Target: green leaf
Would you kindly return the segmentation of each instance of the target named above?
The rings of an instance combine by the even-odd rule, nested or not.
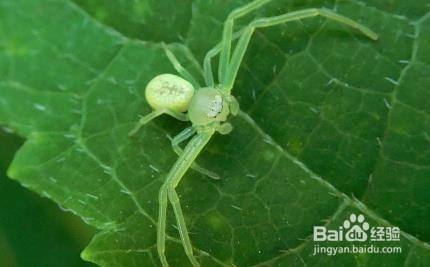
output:
[[[430,18],[426,1],[348,1],[337,3],[330,1],[274,1],[237,25],[244,25],[255,16],[268,16],[308,7],[327,7],[363,23],[378,33],[380,38],[376,43],[347,28],[319,18],[256,31],[233,91],[248,117],[232,119],[235,130],[227,136],[215,136],[198,160],[200,164],[222,175],[221,181],[213,181],[191,170],[187,173],[178,188],[195,251],[203,266],[303,266],[357,265],[424,266],[430,262],[430,229],[426,226],[430,218],[429,197],[430,179],[430,101],[428,96],[430,59],[426,51],[430,38]],[[222,24],[229,11],[244,1],[195,1],[191,18],[177,10],[184,23],[175,27],[153,24],[146,8],[137,27],[132,17],[113,23],[114,15],[124,16],[133,5],[131,0],[123,9],[116,8],[114,1],[93,5],[77,1],[82,7],[65,0],[11,1],[2,0],[0,4],[0,31],[2,35],[0,59],[0,122],[15,130],[27,139],[9,169],[9,176],[35,191],[54,200],[100,230],[82,254],[83,258],[101,265],[138,266],[159,265],[155,244],[159,188],[176,158],[167,136],[173,136],[188,125],[163,116],[144,128],[137,139],[126,136],[140,115],[151,111],[143,97],[146,83],[157,74],[174,71],[158,42],[183,39],[170,36],[184,35],[183,43],[170,46],[183,64],[197,75],[198,69],[190,51],[201,61],[206,51],[219,41]],[[353,212],[363,213],[370,224],[379,226],[396,225],[402,230],[401,241],[392,243],[403,248],[400,254],[342,254],[334,256],[313,256],[312,226],[325,224],[336,229]],[[172,267],[189,265],[174,225],[173,213],[169,210],[167,256]],[[155,14],[172,22],[170,11]],[[148,1],[137,1],[139,5],[161,6]],[[102,23],[113,25],[118,31],[113,30]],[[108,10],[108,16],[97,16]],[[146,29],[147,34],[135,34]],[[140,37],[141,41],[125,36]],[[82,9],[87,8],[92,16]]]
[[[191,0],[171,1],[141,0],[126,1],[106,0],[95,0],[91,1],[81,0],[72,0],[83,8],[99,21],[114,28],[126,36],[151,41],[162,41],[167,42],[183,40],[186,36],[191,17],[192,11]]]

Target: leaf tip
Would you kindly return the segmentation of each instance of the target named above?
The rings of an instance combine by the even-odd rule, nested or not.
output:
[[[9,167],[7,171],[7,176],[12,179],[17,180],[18,175],[19,171],[15,164],[12,163]]]
[[[80,257],[84,260],[87,261],[92,262],[92,254],[88,249],[88,247],[86,248],[80,253]]]

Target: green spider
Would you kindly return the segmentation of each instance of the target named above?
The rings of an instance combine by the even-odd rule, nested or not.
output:
[[[233,25],[235,20],[259,8],[272,0],[257,0],[236,9],[229,14],[224,24],[222,40],[217,46],[207,52],[204,61],[204,76],[206,87],[201,87],[190,73],[182,67],[172,52],[164,46],[167,55],[176,70],[183,78],[170,74],[162,74],[157,76],[149,82],[146,88],[146,99],[154,111],[143,117],[129,134],[134,135],[144,125],[156,117],[163,114],[167,114],[181,121],[191,121],[192,126],[187,128],[172,139],[172,147],[179,157],[170,170],[159,192],[159,208],[157,232],[157,248],[160,260],[163,266],[169,266],[165,254],[167,201],[170,201],[176,217],[178,229],[185,252],[193,266],[201,266],[193,253],[193,248],[188,233],[181,206],[179,197],[175,189],[189,168],[192,168],[208,176],[218,179],[218,175],[199,166],[195,161],[198,156],[215,132],[226,134],[230,133],[234,127],[226,121],[230,115],[240,114],[238,103],[231,93],[237,73],[253,32],[257,28],[268,27],[306,18],[320,16],[347,25],[360,31],[372,40],[377,40],[377,34],[366,27],[348,18],[323,8],[319,9],[312,8],[292,12],[277,16],[255,19],[241,30],[233,35]],[[220,53],[218,73],[219,84],[215,84],[212,72],[211,59]],[[192,136],[192,138],[183,151],[178,145]],[[231,55],[232,40],[237,38],[239,39]]]

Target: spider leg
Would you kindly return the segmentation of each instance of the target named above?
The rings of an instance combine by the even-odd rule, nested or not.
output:
[[[230,113],[234,116],[235,116],[239,113],[240,109],[239,103],[236,98],[232,95],[229,95],[229,105]]]
[[[148,114],[142,117],[141,118],[136,124],[134,128],[129,132],[129,136],[132,136],[136,134],[140,129],[142,127],[150,121],[159,116],[163,114],[166,114],[171,116],[179,120],[183,121],[187,121],[189,120],[187,115],[186,114],[171,110],[167,109],[157,109],[159,110],[155,110]]]
[[[220,59],[218,71],[218,78],[220,83],[224,85],[229,62],[231,47],[232,38],[233,32],[234,20],[239,18],[249,13],[267,3],[272,0],[256,0],[252,2],[236,9],[231,12],[228,16],[224,24],[222,40],[221,49]]]
[[[219,125],[216,129],[220,134],[224,135],[228,134],[233,130],[233,126],[230,123],[226,122],[228,123],[223,123]]]
[[[196,133],[196,129],[192,127],[188,127],[177,135],[171,140],[173,149],[178,156],[182,155],[183,149],[178,145]],[[191,166],[192,169],[204,175],[217,180],[221,177],[217,174],[202,167],[198,164],[194,162]]]
[[[157,249],[159,256],[161,262],[163,267],[168,267],[168,263],[165,254],[166,228],[167,212],[168,194],[167,185],[165,182],[160,189],[159,194],[159,212],[158,216],[157,235]]]
[[[203,65],[204,71],[204,77],[206,85],[206,86],[210,87],[214,87],[214,79],[212,70],[211,59],[218,54],[220,50],[220,46],[218,45],[207,52],[204,59],[204,67]]]
[[[191,83],[195,89],[201,88],[200,84],[197,81],[192,74],[185,69],[180,63],[176,57],[173,53],[167,46],[165,43],[162,43],[163,48],[169,60],[172,64],[175,69],[183,78]]]
[[[197,267],[200,266],[200,265],[197,260],[193,254],[193,250],[189,236],[185,220],[180,203],[179,197],[177,193],[174,188],[174,184],[170,184],[168,190],[168,196],[169,200],[172,205],[175,215],[177,221],[177,225],[180,235],[184,248],[186,254],[193,266]]]
[[[292,12],[277,16],[256,19],[249,24],[245,29],[237,44],[232,56],[232,58],[227,71],[223,87],[226,91],[229,94],[236,78],[237,73],[250,40],[253,33],[256,28],[268,27],[288,22],[316,16],[321,16],[348,26],[358,30],[368,37],[373,40],[377,40],[378,36],[368,28],[351,19],[333,12],[327,9],[318,9],[312,8]]]
[[[193,254],[193,250],[186,225],[179,198],[175,190],[182,178],[205,146],[207,144],[214,133],[214,129],[210,128],[203,131],[201,131],[191,139],[178,159],[169,171],[165,182],[161,188],[159,194],[160,204],[158,221],[157,246],[158,251],[161,261],[167,263],[165,260],[165,244],[166,212],[167,204],[165,204],[167,194],[168,199],[172,205],[177,220],[177,224],[183,246],[187,256],[194,267],[200,266],[196,258]]]
[[[197,59],[193,53],[187,46],[182,46],[181,44],[181,46],[184,50],[185,55],[197,68],[199,72],[202,77],[204,76],[204,73],[202,67]]]
[[[207,52],[204,59],[203,70],[206,86],[210,87],[214,87],[214,76],[213,74],[211,61],[213,57],[214,57],[220,53],[221,49],[222,42],[221,42],[217,44],[217,45]],[[234,33],[232,37],[232,40],[238,39],[242,34],[244,29],[243,29]]]

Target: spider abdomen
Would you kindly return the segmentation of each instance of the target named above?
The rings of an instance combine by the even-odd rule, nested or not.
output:
[[[161,109],[168,109],[179,112],[183,112],[187,111],[191,100],[194,94],[194,89],[191,83],[180,77],[172,74],[160,74],[152,79],[148,84],[145,91],[145,96],[149,104],[154,110]]]

